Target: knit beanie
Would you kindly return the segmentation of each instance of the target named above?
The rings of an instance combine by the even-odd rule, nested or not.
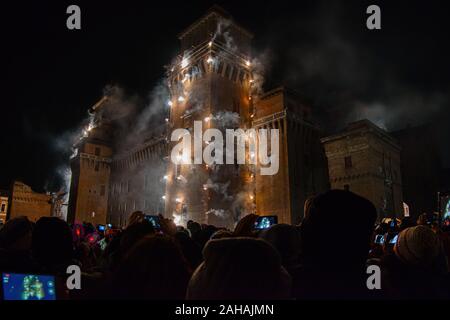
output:
[[[436,234],[429,228],[425,226],[419,225],[420,226],[411,227],[404,230],[399,234],[398,239],[394,247],[394,253],[402,262],[408,265],[419,267],[426,267],[431,265],[437,258],[440,252],[441,248],[440,240]]]

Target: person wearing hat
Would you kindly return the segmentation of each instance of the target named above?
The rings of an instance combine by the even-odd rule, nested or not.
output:
[[[398,239],[393,248],[393,254],[387,256],[383,259],[382,268],[382,273],[383,277],[382,284],[389,298],[425,299],[442,298],[448,298],[447,280],[447,261],[443,253],[441,241],[437,235],[428,227],[421,225],[408,228],[399,233]]]
[[[193,274],[188,287],[187,300],[281,300],[290,298],[291,288],[291,278],[281,264],[281,259],[275,248],[263,240],[247,237],[235,237],[210,240],[206,245],[203,251],[204,260]]]

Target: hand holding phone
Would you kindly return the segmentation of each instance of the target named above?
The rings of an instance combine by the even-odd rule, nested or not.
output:
[[[398,234],[395,235],[395,236],[390,239],[389,244],[396,244],[396,243],[398,239]]]
[[[155,230],[161,230],[160,217],[156,215],[145,215],[145,220],[146,220],[151,223]]]
[[[278,221],[277,216],[259,216],[256,220],[254,227],[255,230],[264,230],[270,228],[272,225],[277,224]]]

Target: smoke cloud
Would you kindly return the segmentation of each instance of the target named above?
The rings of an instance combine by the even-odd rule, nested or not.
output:
[[[401,129],[408,125],[418,125],[435,120],[448,105],[447,88],[430,88],[423,82],[427,79],[415,79],[414,71],[419,65],[430,61],[409,61],[405,56],[408,52],[398,53],[403,40],[401,33],[396,38],[383,33],[382,29],[378,34],[368,31],[365,27],[365,16],[358,11],[354,11],[345,4],[332,2],[317,2],[306,15],[294,19],[287,16],[285,20],[272,22],[267,30],[267,34],[259,36],[258,47],[272,47],[275,68],[266,73],[271,85],[284,84],[307,96],[312,102],[316,121],[329,133],[341,129],[349,122],[367,118],[387,130]],[[361,21],[350,21],[360,15]],[[356,10],[365,9],[358,6]]]

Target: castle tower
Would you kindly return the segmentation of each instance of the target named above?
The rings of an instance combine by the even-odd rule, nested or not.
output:
[[[304,203],[307,198],[329,189],[326,157],[320,141],[321,131],[311,120],[311,107],[298,92],[281,87],[265,93],[258,101],[253,123],[253,127],[258,130],[263,129],[269,130],[274,129],[279,129],[279,171],[273,175],[256,175],[256,206],[258,215],[277,215],[279,223],[297,224],[302,220]]]
[[[108,196],[112,150],[110,143],[111,134],[107,123],[103,123],[99,126],[100,119],[97,115],[98,111],[108,99],[104,96],[95,106],[91,108],[92,116],[92,121],[84,131],[83,135],[80,139],[74,146],[75,152],[71,159],[71,168],[72,172],[67,221],[70,223],[77,222],[89,222],[95,224],[105,224],[107,220]]]
[[[252,72],[250,46],[252,35],[233,21],[221,8],[213,7],[210,11],[180,34],[181,54],[168,72],[169,85],[171,94],[170,107],[169,132],[180,128],[187,129],[194,138],[194,121],[201,122],[203,131],[212,128],[219,129],[225,138],[225,129],[249,129],[254,112],[252,104],[251,89]],[[220,226],[232,226],[242,215],[255,211],[254,195],[253,166],[249,165],[224,164],[209,166],[204,163],[195,165],[194,151],[189,155],[180,155],[180,157],[189,158],[192,164],[174,164],[170,159],[172,149],[178,142],[171,141],[169,148],[169,162],[166,177],[167,181],[165,200],[166,216],[184,220],[192,219],[199,222],[214,224]],[[202,142],[202,151],[208,143]],[[193,141],[191,150],[195,148]]]
[[[385,131],[368,120],[361,120],[349,124],[342,132],[322,139],[328,161],[329,176],[332,189],[349,190],[370,200],[377,208],[379,220],[396,216],[400,216],[403,211],[402,186],[400,162],[400,153],[401,149],[397,142]]]

